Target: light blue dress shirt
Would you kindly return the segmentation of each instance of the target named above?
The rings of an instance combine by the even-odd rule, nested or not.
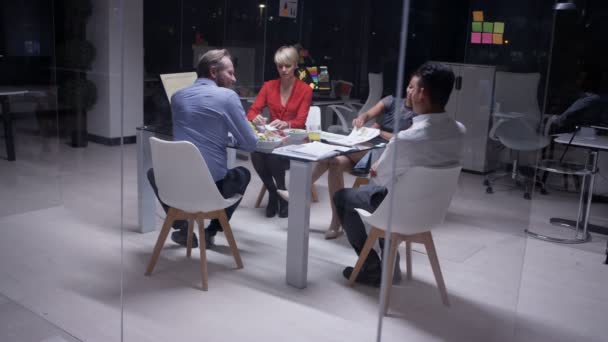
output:
[[[258,140],[246,118],[244,109],[237,94],[231,89],[220,87],[212,80],[205,78],[198,78],[193,85],[177,91],[171,98],[171,105],[173,117],[173,129],[174,141],[183,140],[192,142],[199,150],[208,166],[214,181],[218,181],[224,178],[227,172],[227,145],[230,143],[245,151],[254,151]],[[233,141],[229,138],[228,133],[232,133]]]

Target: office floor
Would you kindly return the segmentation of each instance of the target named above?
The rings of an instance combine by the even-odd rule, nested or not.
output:
[[[85,149],[73,149],[55,139],[41,138],[22,132],[17,137],[17,162],[0,161],[0,318],[0,342],[120,341],[121,317],[121,274],[124,288],[124,341],[177,341],[194,340],[217,341],[375,341],[378,322],[378,290],[362,286],[348,287],[340,272],[345,266],[354,264],[356,257],[344,237],[328,242],[321,235],[330,217],[325,179],[318,183],[321,201],[312,206],[308,288],[299,290],[286,285],[284,279],[285,248],[287,219],[265,219],[262,209],[252,208],[261,182],[255,176],[232,223],[245,268],[237,271],[223,236],[217,239],[218,248],[209,251],[209,292],[200,292],[200,267],[197,249],[188,261],[184,249],[168,242],[152,277],[142,275],[158,234],[137,234],[136,145],[124,146],[124,174],[121,170],[121,148],[91,144]],[[553,191],[549,196],[534,195],[532,202],[523,200],[520,190],[497,191],[494,195],[485,194],[480,176],[464,174],[444,225],[433,232],[452,304],[449,308],[442,306],[425,253],[417,246],[413,257],[414,279],[393,288],[390,315],[382,320],[382,341],[606,341],[608,308],[608,265],[603,265],[606,236],[594,236],[591,242],[580,245],[559,245],[526,238],[523,228],[555,232],[546,222],[552,216],[575,217],[578,195]],[[608,225],[605,203],[592,205],[593,222]],[[124,195],[121,199],[121,175],[124,175]],[[248,162],[238,162],[250,168]]]

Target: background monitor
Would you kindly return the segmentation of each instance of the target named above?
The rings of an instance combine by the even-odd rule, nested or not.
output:
[[[304,67],[300,67],[296,72],[296,76],[302,81],[308,84],[312,88],[314,93],[325,93],[329,94],[331,91],[331,84],[330,75],[327,66],[308,66]]]

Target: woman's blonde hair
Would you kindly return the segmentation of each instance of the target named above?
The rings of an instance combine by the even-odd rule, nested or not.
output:
[[[280,65],[288,65],[297,66],[299,58],[298,51],[292,46],[281,46],[276,52],[274,56],[274,60],[275,64]]]

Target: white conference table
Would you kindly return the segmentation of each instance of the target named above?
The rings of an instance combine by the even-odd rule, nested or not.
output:
[[[292,157],[280,156],[290,160],[289,205],[286,263],[286,283],[300,289],[307,287],[308,254],[309,246],[310,213],[311,191],[310,193],[313,161]],[[149,138],[154,136],[168,140],[172,139],[170,127],[137,127],[138,202],[139,231],[144,233],[156,230],[156,198],[152,189],[148,182],[146,173],[152,166]],[[228,148],[228,152],[232,154],[229,158],[229,163],[235,159],[236,149]],[[376,148],[373,146],[365,146],[351,152],[356,152]]]
[[[9,97],[11,96],[22,95],[27,94],[29,90],[24,88],[16,87],[0,87],[0,99],[2,111],[2,118],[4,129],[4,134],[7,157],[7,161],[15,161],[16,159],[15,155],[14,140],[12,125],[12,121]]]

